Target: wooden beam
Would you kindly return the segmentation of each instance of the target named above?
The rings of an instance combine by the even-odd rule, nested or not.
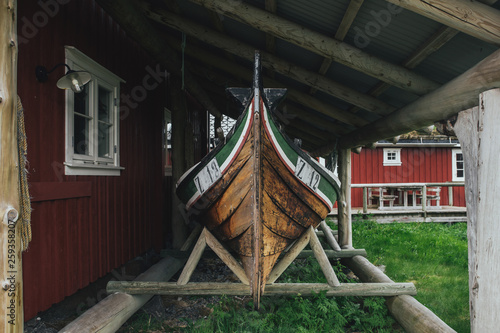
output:
[[[324,233],[325,239],[326,237],[327,242],[333,250],[337,251],[341,251],[341,249],[334,236],[331,229],[326,223],[325,221],[321,221],[320,226]]]
[[[470,108],[478,104],[477,96],[482,92],[489,89],[500,87],[500,51],[497,51],[461,75],[438,89],[382,119],[376,121],[366,127],[355,131],[341,138],[339,142],[339,148],[349,148],[364,145],[382,139],[399,135],[420,128],[428,126],[434,122],[449,118],[460,111]]]
[[[327,250],[325,250],[325,253],[329,259],[349,258],[358,255],[367,257],[366,249],[342,249],[341,251]],[[307,258],[313,255],[313,252],[310,250],[303,250],[298,256],[297,258]]]
[[[333,286],[323,283],[277,283],[266,285],[263,296],[290,295],[312,295],[324,290],[327,296],[385,296],[408,295],[416,295],[416,289],[413,283],[348,283],[337,286]],[[208,282],[192,283],[180,286],[170,282],[141,282],[109,281],[107,289],[108,293],[119,292],[127,293],[133,295],[149,294],[170,295],[217,295],[246,296],[251,295],[249,286],[238,283],[212,283]]]
[[[309,244],[318,262],[327,281],[329,286],[340,286],[340,283],[332,267],[316,234],[312,225],[309,230],[310,236],[310,242]]]
[[[414,51],[401,65],[410,69],[414,68],[418,65],[430,55],[439,49],[455,36],[459,31],[446,26],[444,26],[439,29],[427,40]],[[371,88],[368,94],[375,97],[379,96],[391,87],[389,84],[381,81]],[[354,105],[349,111],[355,113],[362,109]]]
[[[451,328],[432,312],[412,297],[408,295],[403,295],[399,296],[386,298],[386,304],[389,311],[396,320],[404,329],[407,333],[429,333],[434,332],[451,333],[456,331]],[[365,283],[393,283],[393,281],[364,257],[357,256],[342,261]]]
[[[303,105],[338,121],[358,127],[368,124],[366,120],[347,111],[336,108],[313,97],[305,93],[292,89],[288,89],[287,98],[299,104]],[[189,44],[185,51],[189,56],[213,67],[240,78],[246,81],[250,80],[253,76],[251,69],[228,61],[193,45]],[[287,87],[283,84],[264,76],[264,86],[269,87]],[[163,39],[169,43],[173,40],[169,35],[164,35]]]
[[[224,247],[205,227],[205,235],[207,244],[217,255],[231,270],[240,280],[243,284],[248,285],[250,283],[243,267],[239,263]]]
[[[135,2],[131,0],[97,0],[98,4],[126,31],[128,35],[140,45],[154,58],[167,68],[169,72],[178,77],[182,77],[181,67],[181,61],[176,53],[163,42],[161,36],[158,32],[143,15],[138,15],[139,11]],[[201,88],[188,70],[184,71],[184,80],[186,88],[210,113],[219,118],[222,114],[214,105],[205,91]]]
[[[17,85],[18,44],[17,33],[17,0],[0,0],[0,150],[0,218],[2,222],[0,226],[0,247],[2,255],[0,259],[0,279],[2,283],[0,302],[0,332],[24,332],[22,265],[21,220],[19,213],[22,209],[19,195],[19,166],[17,120]]]
[[[288,250],[285,254],[278,262],[274,267],[268,277],[268,284],[274,283],[296,258],[309,243],[310,239],[310,232],[304,232],[300,238],[295,242],[290,250]]]
[[[343,41],[353,22],[364,0],[351,0],[341,22],[335,34],[334,38],[339,41]],[[318,73],[322,75],[326,73],[332,62],[332,58],[324,58],[319,70]],[[316,89],[311,87],[310,94],[314,94],[316,91]]]
[[[353,247],[352,238],[352,228],[351,205],[351,149],[339,149],[338,154],[338,171],[341,184],[341,187],[338,200],[338,235],[340,246],[343,248],[349,249]]]
[[[398,65],[393,64],[368,54],[348,44],[343,43],[297,24],[237,0],[189,0],[193,2],[262,31],[268,33],[325,57],[331,58],[335,61],[400,88],[421,95],[427,93],[437,88],[438,84]]]
[[[498,330],[497,310],[500,306],[500,301],[497,278],[500,273],[500,267],[498,263],[500,256],[500,219],[495,212],[498,205],[498,196],[500,192],[500,179],[494,175],[498,172],[498,166],[500,162],[500,156],[497,151],[497,143],[500,139],[500,88],[483,92],[480,96],[479,107],[474,108],[460,113],[454,127],[455,132],[461,143],[465,166],[465,188],[467,207],[468,226],[469,276],[469,289],[471,328],[471,332],[493,332]]]
[[[394,111],[395,107],[370,96],[364,94],[318,74],[295,65],[269,53],[261,51],[263,67],[286,76],[309,86],[313,87],[330,95],[371,112],[384,115]],[[153,7],[150,3],[142,1],[141,7],[147,17],[158,23],[183,32],[204,42],[250,61],[254,58],[255,47],[241,42],[239,39],[232,38],[207,28],[192,21],[187,20],[167,11]]]
[[[266,49],[269,53],[274,54],[275,54],[276,47],[276,43],[275,38],[274,36],[270,34],[266,34]],[[277,8],[277,0],[265,0],[265,10],[273,14],[276,14]]]
[[[449,0],[445,1],[435,0],[428,0],[424,1],[418,0],[385,0],[394,4],[441,23],[479,39],[495,45],[500,46],[500,11],[497,10],[485,4],[476,1],[462,0]]]

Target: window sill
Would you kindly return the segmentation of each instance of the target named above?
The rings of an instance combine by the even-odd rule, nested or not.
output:
[[[70,175],[93,176],[120,176],[122,170],[126,169],[124,167],[116,166],[103,165],[85,164],[74,164],[70,162],[65,162],[65,175]]]
[[[385,162],[384,161],[383,166],[401,166],[402,164],[402,162]]]

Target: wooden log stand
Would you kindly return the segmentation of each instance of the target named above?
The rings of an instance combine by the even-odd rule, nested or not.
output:
[[[284,295],[308,295],[322,291],[326,291],[326,296],[381,296],[416,295],[416,287],[411,283],[357,283],[340,283],[329,261],[329,257],[326,253],[313,227],[301,236],[278,262],[271,272],[263,296]],[[108,293],[120,292],[135,295],[155,294],[166,295],[252,295],[248,279],[241,265],[208,230],[204,228],[177,282],[127,281],[110,281],[107,286]],[[325,276],[328,283],[274,283],[292,262],[299,256],[307,245],[309,245]],[[232,271],[240,279],[241,283],[233,283],[189,282],[190,278],[203,254],[207,244]],[[321,226],[328,242],[335,250],[330,252],[340,253],[344,252],[339,246],[330,229],[326,224]],[[347,250],[351,256],[357,253],[365,253],[364,250],[351,250]]]

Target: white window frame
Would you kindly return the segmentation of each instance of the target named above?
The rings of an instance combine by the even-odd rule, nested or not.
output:
[[[92,76],[92,80],[88,83],[89,95],[89,116],[92,118],[90,122],[89,155],[75,154],[74,147],[74,92],[68,88],[66,91],[66,110],[65,167],[65,175],[117,176],[120,176],[120,171],[124,169],[120,164],[119,127],[119,108],[120,84],[126,82],[72,46],[65,46],[65,60],[72,70],[83,70],[89,72]],[[110,111],[110,121],[112,125],[112,130],[109,136],[110,144],[110,157],[98,157],[98,138],[97,99],[99,86],[111,92],[112,104],[112,109]]]
[[[402,165],[401,158],[401,148],[384,148],[383,151],[383,165],[386,166],[400,166]],[[395,155],[395,159],[389,159],[389,155],[390,153],[394,153]]]
[[[457,166],[457,154],[462,154],[462,158],[463,157],[463,153],[461,149],[452,149],[452,181],[458,181],[462,182],[465,181],[465,165],[463,169],[462,169],[464,172],[464,176],[460,177],[458,177],[457,172],[458,171]]]

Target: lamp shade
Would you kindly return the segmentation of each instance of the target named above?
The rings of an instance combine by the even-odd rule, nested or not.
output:
[[[77,93],[81,92],[83,90],[83,86],[88,83],[91,79],[91,74],[87,72],[83,71],[77,71],[69,70],[66,75],[59,79],[57,83],[57,87],[61,89],[70,89]]]

